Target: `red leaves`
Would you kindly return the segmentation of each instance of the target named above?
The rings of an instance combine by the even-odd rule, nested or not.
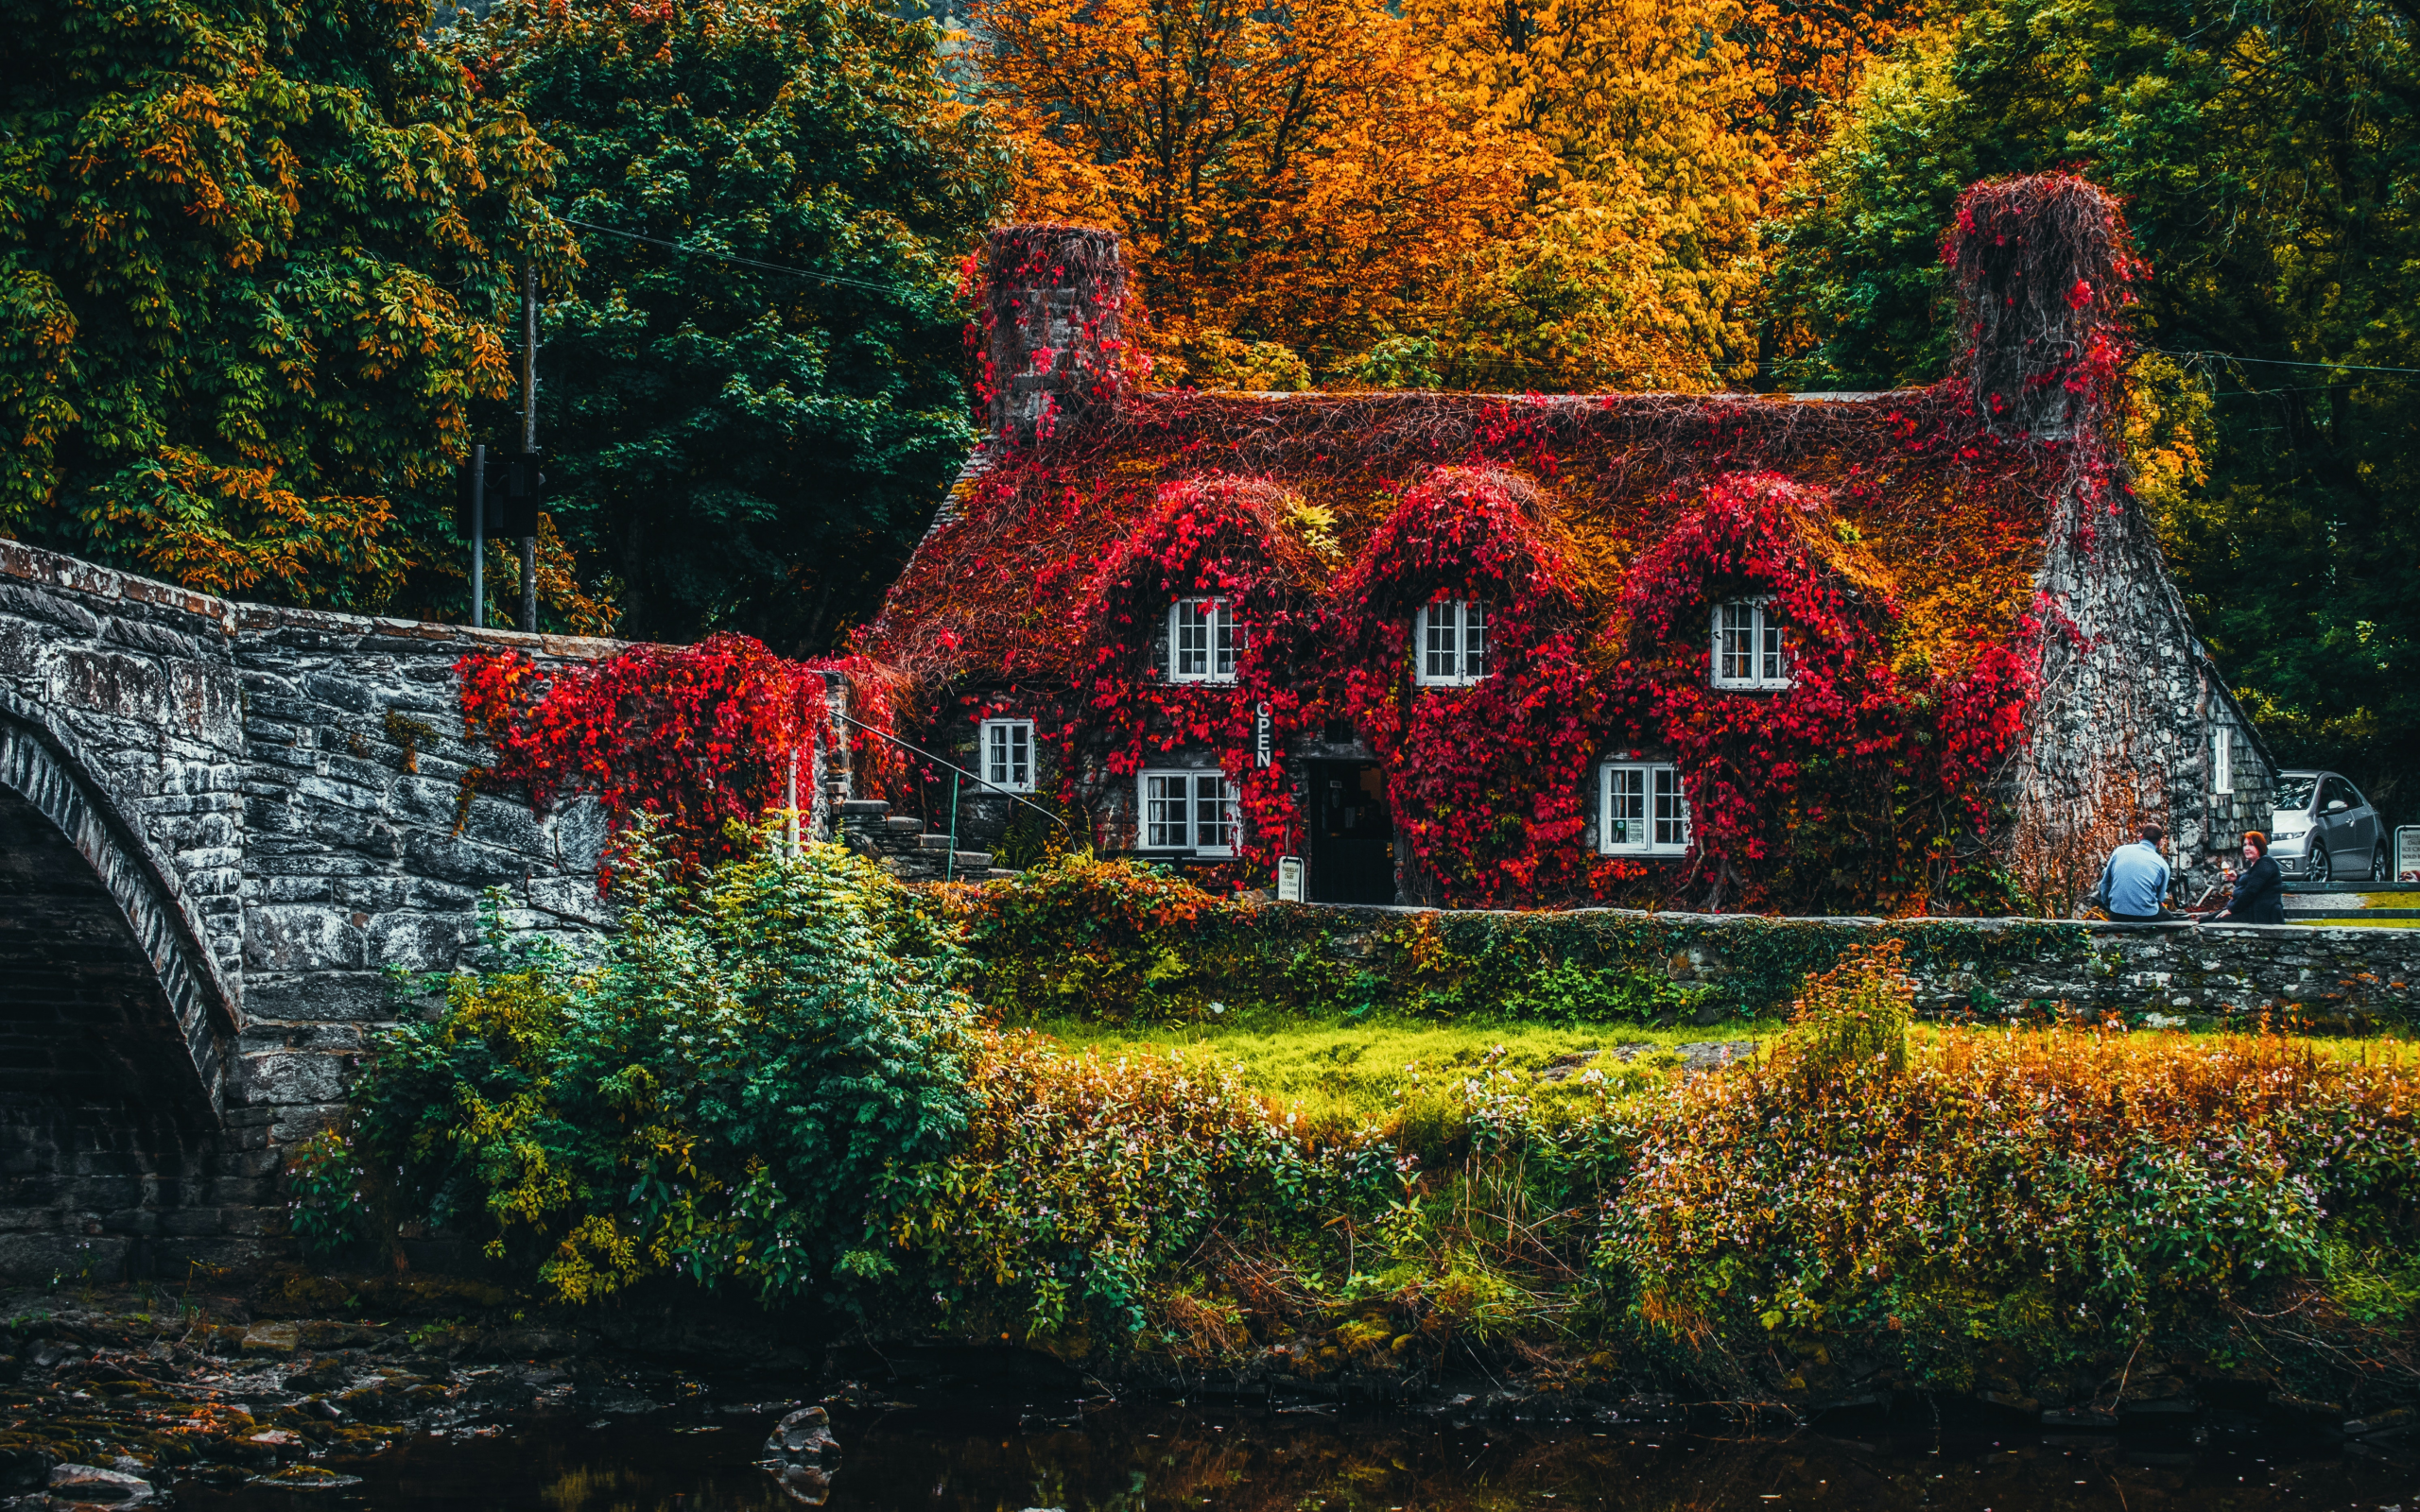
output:
[[[1345,706],[1357,728],[1385,766],[1394,820],[1449,902],[1489,904],[1586,887],[1591,857],[1575,842],[1585,822],[1581,805],[1601,694],[1581,662],[1579,635],[1587,617],[1570,567],[1543,529],[1537,500],[1522,480],[1491,469],[1439,469],[1405,495],[1337,589],[1338,640],[1346,650]],[[1442,600],[1478,600],[1486,606],[1487,677],[1470,687],[1417,688],[1412,674],[1411,626],[1417,610]]]
[[[1670,743],[1689,798],[1697,849],[1711,856],[1748,861],[1791,852],[1818,873],[1896,865],[1919,846],[1914,824],[1981,828],[1988,820],[1984,783],[2017,734],[2032,678],[2006,646],[1987,645],[1962,675],[1903,677],[1892,662],[1888,634],[1901,611],[1887,584],[1830,533],[1826,496],[1770,473],[1719,476],[1651,553],[1634,562],[1622,600],[1632,635],[1612,675],[1617,716],[1641,739]],[[1760,597],[1791,632],[1790,688],[1744,694],[1711,686],[1710,607],[1727,599]],[[1922,908],[1930,881],[1906,872],[1858,879],[1906,912]],[[1783,880],[1769,873],[1761,890],[1772,897]]]
[[[480,788],[523,786],[533,809],[544,813],[567,791],[595,793],[617,833],[643,813],[664,819],[680,852],[697,862],[728,856],[767,810],[786,803],[791,758],[797,756],[801,806],[812,802],[813,751],[845,738],[827,715],[825,667],[849,671],[856,717],[882,727],[890,722],[887,683],[863,662],[796,662],[776,656],[749,637],[725,633],[688,647],[637,644],[610,659],[544,673],[522,652],[465,656],[456,664],[466,731],[492,744],[498,760],[469,779]],[[864,742],[857,764],[861,779],[897,765],[875,742]]]

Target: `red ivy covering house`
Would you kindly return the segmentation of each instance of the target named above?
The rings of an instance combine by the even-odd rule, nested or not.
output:
[[[1057,809],[1098,850],[1159,856],[1232,886],[1270,887],[1283,857],[1304,861],[1309,898],[1499,906],[1586,902],[1893,915],[2056,906],[2138,820],[2163,820],[2188,872],[2263,816],[2272,765],[2183,612],[2114,440],[2124,408],[2125,311],[2142,277],[2114,200],[2078,178],[2053,174],[1977,185],[1944,237],[1965,348],[1953,371],[1927,388],[1876,394],[1501,396],[1390,392],[1282,395],[1147,390],[1118,331],[1123,284],[1109,233],[1062,227],[1010,228],[977,267],[993,430],[893,590],[864,647],[919,689],[923,741],[994,786]],[[1014,851],[1032,812],[987,791],[962,800],[961,831]]]

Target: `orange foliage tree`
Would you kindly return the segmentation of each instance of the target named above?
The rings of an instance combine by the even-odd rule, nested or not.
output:
[[[1220,0],[976,0],[982,78],[1022,147],[1020,210],[1028,216],[1108,225],[1124,233],[1170,379],[1223,387],[1381,387],[1703,390],[1751,377],[1763,354],[1761,291],[1768,258],[1757,229],[1786,190],[1823,103],[1845,92],[1865,57],[1893,39],[1922,0],[1318,0],[1267,9]]]
[[[1469,86],[1439,68],[1412,26],[1379,0],[1306,0],[1273,8],[1224,0],[977,0],[974,19],[991,45],[981,61],[985,86],[1021,146],[1020,211],[1031,218],[1078,220],[1119,230],[1168,357],[1191,349],[1216,359],[1236,333],[1271,339],[1328,368],[1401,331],[1427,328],[1465,264],[1502,231],[1507,212],[1547,163],[1529,140],[1485,113]]]

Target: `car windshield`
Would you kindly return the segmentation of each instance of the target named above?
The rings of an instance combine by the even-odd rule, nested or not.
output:
[[[2319,779],[2315,774],[2280,774],[2273,807],[2280,812],[2307,811],[2310,807]]]

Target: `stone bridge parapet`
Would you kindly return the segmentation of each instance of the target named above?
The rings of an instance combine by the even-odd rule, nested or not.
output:
[[[275,1182],[280,1148],[333,1121],[368,1031],[406,1011],[390,973],[450,970],[477,943],[481,894],[500,888],[510,926],[583,936],[605,924],[594,876],[606,828],[594,802],[576,801],[541,819],[511,799],[463,795],[475,752],[461,730],[453,667],[465,652],[519,649],[555,664],[613,654],[621,644],[234,603],[0,540],[0,1270],[89,1269],[98,1276],[247,1262],[283,1228]]]

